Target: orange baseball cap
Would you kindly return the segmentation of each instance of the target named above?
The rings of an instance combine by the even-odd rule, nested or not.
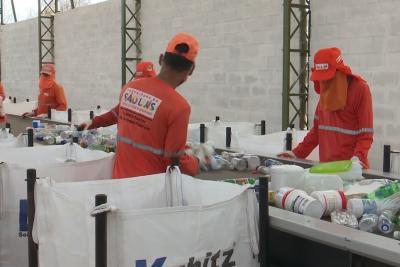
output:
[[[51,75],[55,73],[55,68],[54,64],[44,64],[42,67],[42,68],[40,73],[43,74]]]
[[[192,62],[194,62],[199,50],[199,44],[196,38],[186,33],[179,33],[173,37],[168,44],[166,50],[166,52],[173,53],[181,56]],[[176,46],[180,44],[185,44],[187,45],[189,49],[186,53],[182,53],[176,50]]]
[[[340,70],[347,74],[350,69],[350,75],[351,73],[350,68],[344,64],[342,56],[340,49],[335,47],[330,48],[325,48],[318,50],[314,56],[314,65],[312,68],[311,80],[314,81],[328,80],[333,78],[336,72],[336,70]]]
[[[156,76],[156,72],[155,72],[153,63],[149,61],[142,61],[137,64],[136,69],[135,75],[135,79],[145,78],[154,77]]]

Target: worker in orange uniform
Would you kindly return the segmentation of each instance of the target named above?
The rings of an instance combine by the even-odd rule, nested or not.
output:
[[[113,178],[122,178],[140,176],[166,172],[167,166],[171,165],[173,158],[178,158],[182,172],[194,176],[198,171],[198,158],[185,153],[188,124],[191,108],[187,101],[176,91],[177,87],[184,83],[193,72],[195,67],[195,61],[199,48],[199,43],[194,37],[185,33],[179,33],[170,40],[165,53],[160,55],[159,60],[161,67],[160,73],[156,77],[136,80],[128,83],[122,89],[119,103],[117,145],[116,155],[113,170]]]
[[[4,110],[3,101],[4,101],[6,97],[4,87],[2,83],[0,83],[0,123],[4,123],[6,119],[6,115]]]
[[[48,108],[55,109],[59,111],[65,111],[67,108],[67,101],[65,96],[63,87],[55,80],[55,68],[53,64],[44,64],[41,70],[39,84],[39,89],[38,104],[36,109],[32,110],[32,112],[27,112],[22,115],[23,117],[28,116],[30,117],[35,116],[42,116],[48,113]]]
[[[281,153],[279,156],[301,158],[305,158],[312,152],[315,147],[319,145],[319,157],[321,162],[354,159],[361,161],[364,168],[369,168],[368,155],[369,150],[373,141],[373,113],[371,92],[366,82],[359,76],[353,73],[350,67],[344,64],[342,57],[341,52],[337,47],[321,49],[314,55],[314,66],[312,69],[311,79],[314,83],[315,89],[320,96],[314,117],[313,126],[303,141],[295,149]]]
[[[119,104],[113,108],[108,112],[100,116],[96,116],[92,120],[81,123],[77,130],[95,129],[101,127],[105,127],[110,126],[116,124],[118,120],[119,108]],[[149,61],[142,61],[137,64],[136,69],[134,76],[135,80],[154,77],[156,76],[156,74],[153,63]]]

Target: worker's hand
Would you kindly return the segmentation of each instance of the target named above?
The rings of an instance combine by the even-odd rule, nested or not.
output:
[[[38,118],[47,118],[47,114],[40,114],[35,116]]]
[[[282,152],[277,155],[278,157],[291,158],[297,158],[295,154],[291,151],[286,151]]]
[[[88,120],[90,121],[86,121],[80,124],[77,129],[79,131],[88,130],[92,124],[92,120]]]
[[[23,119],[24,118],[29,117],[34,117],[35,116],[34,112],[26,112],[21,115]]]

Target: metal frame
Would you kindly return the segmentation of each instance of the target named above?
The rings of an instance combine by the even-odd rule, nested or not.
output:
[[[308,117],[309,71],[310,67],[309,62],[310,51],[311,11],[310,0],[284,0],[284,9],[283,46],[283,67],[282,120],[282,129],[284,130],[291,124],[298,122],[299,129],[306,129],[308,126]],[[298,45],[294,45],[294,38],[299,36]],[[294,60],[294,56],[298,56],[298,67]],[[294,20],[295,24],[293,29],[291,24]]]
[[[1,19],[1,25],[2,25],[6,24],[4,22],[4,0],[0,0],[0,12],[1,16],[0,21]],[[15,9],[14,0],[10,0],[13,14],[14,20],[14,22],[17,22],[16,12]]]
[[[121,61],[122,81],[122,85],[134,78],[133,64],[129,64],[132,62],[138,63],[141,59],[142,50],[141,47],[141,32],[142,34],[140,17],[141,5],[141,0],[121,0],[121,26],[122,32]]]
[[[54,16],[58,11],[58,0],[38,0],[38,23],[39,45],[39,72],[43,64],[54,64]]]

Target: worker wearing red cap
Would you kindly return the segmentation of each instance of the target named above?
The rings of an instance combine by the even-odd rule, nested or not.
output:
[[[303,141],[294,150],[281,153],[280,156],[290,157],[305,158],[310,154],[315,147],[319,145],[319,156],[321,162],[325,162],[341,160],[347,160],[356,157],[360,160],[364,168],[369,168],[368,153],[373,141],[373,115],[372,100],[370,90],[366,82],[359,76],[353,73],[349,66],[345,65],[342,57],[341,52],[337,47],[318,50],[314,57],[314,65],[312,69],[311,80],[314,82],[315,90],[320,96],[314,117],[313,126]]]
[[[173,159],[179,159],[180,167],[183,173],[194,175],[198,172],[198,159],[185,153],[187,132],[191,109],[189,103],[175,90],[193,73],[195,66],[195,61],[199,48],[199,43],[194,37],[185,33],[179,33],[172,38],[168,44],[165,53],[160,55],[159,60],[161,67],[160,73],[156,77],[144,79],[135,80],[126,84],[123,88],[120,95],[118,121],[117,146],[116,155],[113,170],[113,178],[123,178],[147,175],[165,172],[167,167],[172,163]]]
[[[55,109],[59,111],[65,111],[67,108],[67,101],[65,96],[63,87],[55,80],[55,66],[52,64],[44,64],[42,68],[40,73],[39,88],[39,92],[37,108],[29,112],[23,114],[22,117],[29,116],[38,116],[42,115],[47,114],[48,108]]]
[[[0,83],[0,123],[1,123],[5,122],[6,118],[6,115],[4,110],[3,101],[4,101],[6,97],[4,87],[2,83]]]
[[[78,129],[95,129],[101,127],[105,127],[110,126],[116,124],[118,120],[119,108],[119,104],[110,110],[110,111],[99,116],[94,117],[93,120],[81,123]],[[156,74],[153,63],[149,61],[142,61],[137,64],[136,69],[134,76],[135,80],[154,77],[156,76]]]

